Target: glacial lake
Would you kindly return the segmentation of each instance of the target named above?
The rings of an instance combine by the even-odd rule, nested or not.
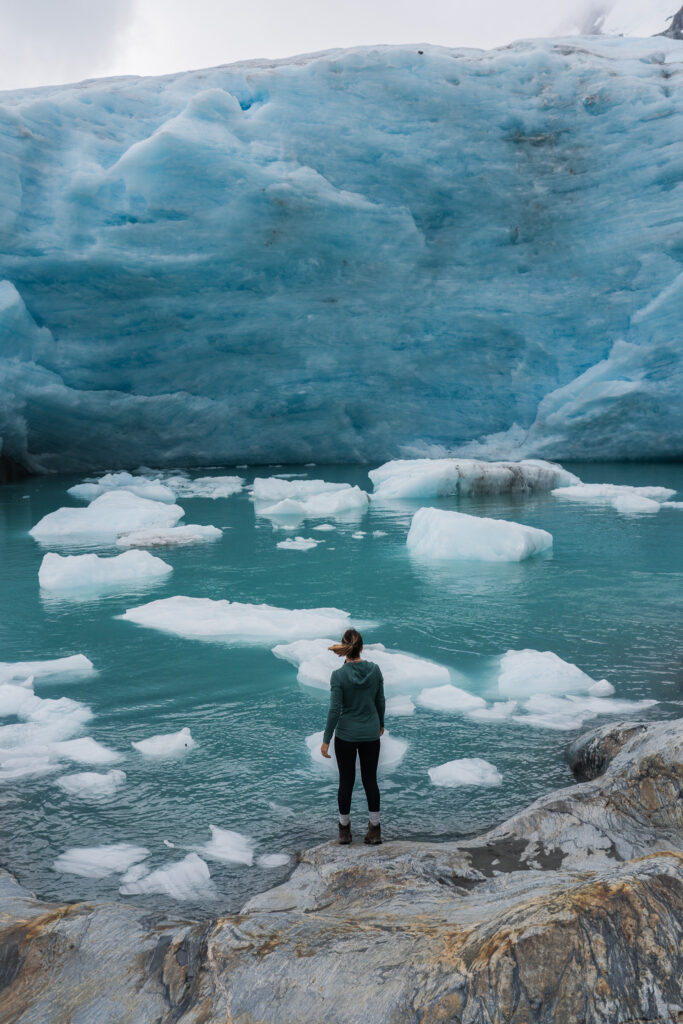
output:
[[[272,644],[202,641],[145,628],[119,618],[125,610],[159,598],[182,595],[295,608],[337,607],[350,613],[352,623],[367,623],[365,640],[436,662],[453,671],[453,683],[490,701],[498,699],[499,658],[508,650],[550,651],[615,689],[614,699],[659,701],[633,718],[679,717],[682,705],[683,509],[663,507],[657,514],[621,515],[615,509],[559,500],[550,494],[416,500],[369,507],[355,518],[310,520],[289,531],[258,515],[246,489],[229,498],[179,498],[187,523],[212,524],[224,530],[219,542],[191,547],[152,549],[174,568],[166,580],[106,597],[79,600],[41,594],[37,572],[46,549],[27,533],[41,517],[63,505],[85,507],[65,492],[82,477],[53,476],[0,487],[0,662],[87,655],[97,672],[82,679],[35,680],[37,696],[81,702],[94,712],[80,732],[122,755],[116,764],[86,766],[65,762],[58,771],[0,781],[0,862],[41,898],[59,900],[126,899],[175,914],[213,914],[238,910],[250,895],[279,883],[293,869],[297,851],[335,837],[337,816],[335,775],[313,764],[304,739],[324,727],[328,693],[297,681],[297,667],[272,655]],[[570,731],[539,727],[513,718],[486,722],[418,706],[411,716],[386,717],[390,733],[409,744],[401,763],[380,777],[384,837],[438,840],[467,836],[493,826],[540,795],[573,782],[565,760],[565,747],[579,733],[611,719],[599,716]],[[208,843],[211,824],[253,839],[254,865],[208,860],[212,884],[188,899],[178,901],[163,893],[119,897],[120,873],[94,879],[54,870],[55,859],[72,848],[129,842],[149,849],[146,870],[164,868]],[[405,542],[412,515],[422,505],[506,519],[551,531],[553,551],[515,563],[454,562],[426,565],[411,558]],[[683,466],[671,464],[565,464],[585,482],[670,486],[683,501]],[[431,784],[428,768],[465,756],[484,758],[503,774],[500,786],[445,788]],[[247,479],[290,472],[371,489],[365,468],[353,466],[273,466],[201,471],[193,475],[238,473]],[[56,783],[65,773],[124,770],[126,781],[110,798],[88,802],[65,793]],[[189,727],[197,746],[175,760],[143,757],[130,742]],[[362,839],[368,815],[359,779],[351,813],[356,842]],[[295,534],[322,540],[312,551],[282,550],[276,543]],[[287,866],[263,868],[256,859],[269,854],[290,854]],[[415,698],[425,684],[419,677],[400,691]],[[119,554],[120,547],[94,547],[98,554]],[[17,725],[17,717],[5,716],[0,727]],[[336,529],[315,532],[322,521]]]

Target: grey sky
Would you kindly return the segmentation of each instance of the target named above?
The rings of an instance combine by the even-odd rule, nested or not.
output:
[[[91,0],[0,0],[0,90],[58,83],[105,75],[128,74],[159,74],[259,57],[281,57],[328,48],[379,43],[428,42],[453,46],[493,47],[524,37],[577,33],[606,13],[605,30],[646,35],[664,28],[664,19],[680,5],[674,0],[504,0],[383,0],[252,0]]]

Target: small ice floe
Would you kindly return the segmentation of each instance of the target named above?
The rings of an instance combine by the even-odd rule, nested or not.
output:
[[[658,703],[655,699],[627,700],[595,697],[572,694],[562,697],[539,693],[529,698],[523,705],[524,714],[515,715],[512,720],[520,725],[564,731],[580,729],[587,720],[606,715],[623,715],[638,714]]]
[[[403,652],[388,650],[381,644],[369,644],[364,647],[364,657],[378,665],[384,678],[385,686],[393,688],[414,689],[426,682],[437,683],[450,681],[451,675],[449,669],[442,665]],[[288,644],[279,644],[273,648],[273,655],[298,667],[297,679],[301,684],[322,689],[329,689],[331,672],[340,667],[342,663],[338,657],[328,649],[335,641],[328,639],[298,640]]]
[[[123,879],[119,892],[123,895],[148,894],[163,894],[179,901],[196,900],[211,894],[213,891],[208,864],[195,853],[190,853],[182,860],[157,869],[140,877],[138,872]]]
[[[626,515],[650,514],[657,513],[662,505],[675,494],[675,490],[657,486],[638,487],[627,485],[577,483],[571,486],[558,488],[552,491],[553,495],[564,500],[586,503],[597,506],[609,506]]]
[[[379,529],[372,532],[372,536],[376,538],[382,537],[387,535],[386,531],[380,530]]]
[[[184,727],[176,733],[162,734],[155,735],[143,740],[131,742],[132,747],[148,758],[174,758],[186,754],[197,745],[188,727]]]
[[[113,769],[105,773],[83,772],[61,776],[55,780],[55,784],[71,796],[86,800],[97,800],[109,798],[125,783],[126,777],[125,772],[117,769]]]
[[[408,742],[391,736],[387,730],[381,738],[379,765],[379,771],[389,771],[396,767],[403,759],[408,748]],[[331,758],[323,758],[320,749],[322,743],[324,732],[320,731],[306,737],[305,741],[314,764],[321,766],[330,771],[336,773],[337,767],[334,751],[334,738],[331,743],[329,751]]]
[[[221,539],[223,535],[222,530],[212,525],[188,524],[174,527],[139,530],[124,534],[117,539],[117,546],[125,548],[176,547],[181,547],[207,543],[212,543]]]
[[[276,854],[267,854],[259,856],[257,860],[257,865],[262,868],[267,869],[275,869],[289,864],[291,859],[289,855],[285,854]]]
[[[323,532],[327,532],[336,530],[336,526],[332,524],[328,523],[324,523],[312,527],[313,530]]]
[[[53,749],[57,756],[77,763],[93,765],[112,763],[121,760],[121,754],[97,742],[91,737],[81,737],[73,739],[58,741],[53,744]]]
[[[413,715],[415,711],[415,706],[411,698],[406,695],[401,695],[388,698],[386,702],[386,706],[385,710],[387,715],[392,716],[399,716],[404,717]]]
[[[324,635],[341,635],[350,624],[350,613],[334,608],[288,609],[262,604],[258,605],[203,598],[177,596],[152,602],[127,610],[121,618],[139,625],[188,638],[250,643],[270,643]]]
[[[69,849],[59,856],[53,864],[53,870],[62,873],[74,874],[83,877],[98,879],[114,874],[125,872],[135,864],[149,856],[149,850],[143,847],[127,843],[118,843],[107,845]]]
[[[305,551],[311,550],[323,542],[310,538],[306,538],[302,536],[298,536],[294,538],[288,538],[277,543],[277,548],[286,550]]]
[[[476,758],[463,758],[450,761],[441,765],[429,768],[428,773],[431,781],[434,785],[451,788],[464,786],[493,787],[501,785],[502,781],[502,775],[494,765],[484,759]]]
[[[477,722],[486,723],[497,723],[510,718],[518,708],[518,701],[511,700],[502,702],[495,702],[489,707],[482,707],[471,709],[465,712],[466,717]]]
[[[482,698],[468,692],[449,683],[438,687],[423,689],[416,698],[418,705],[434,711],[459,713],[486,708],[486,701]]]
[[[540,693],[555,694],[578,693],[591,693],[595,696],[606,696],[614,692],[614,688],[605,679],[597,681],[573,664],[565,661],[553,652],[525,649],[507,651],[500,661],[498,680],[498,690],[502,696],[518,699]]]
[[[661,507],[671,508],[678,509],[683,509],[683,501],[665,501],[661,503]]]
[[[363,531],[356,531],[351,535],[352,539],[363,539],[366,535],[367,534]]]
[[[368,473],[374,487],[373,500],[386,500],[440,497],[454,495],[492,495],[508,493],[540,492],[579,483],[579,478],[568,472],[558,465],[541,460],[530,459],[517,462],[486,462],[481,460],[452,458],[434,459],[421,458],[409,460],[393,460]]]
[[[237,476],[206,476],[193,479],[180,477],[175,477],[166,481],[168,485],[174,490],[177,497],[192,498],[204,498],[213,499],[226,498],[238,493],[242,490],[244,483],[244,478]]]
[[[73,497],[90,502],[110,490],[124,489],[138,496],[149,500],[167,503],[173,503],[175,499],[174,491],[157,480],[152,480],[144,476],[136,476],[126,471],[106,474],[92,481],[82,483],[69,488],[67,493]]]
[[[552,548],[553,536],[547,531],[509,521],[473,516],[462,513],[431,508],[421,508],[414,514],[406,542],[408,548],[412,555],[425,559],[474,560],[492,562],[518,561]]]
[[[318,518],[353,517],[367,510],[369,498],[367,494],[358,487],[343,483],[335,483],[319,480],[285,480],[272,477],[255,479],[252,488],[256,514],[276,520]]]
[[[148,500],[125,490],[110,490],[101,495],[85,508],[74,508],[64,507],[46,515],[29,531],[31,536],[42,543],[72,544],[81,542],[92,543],[112,543],[122,534],[153,527],[172,527],[184,514],[184,510],[177,505]]]
[[[93,553],[64,556],[51,552],[44,555],[39,571],[39,583],[42,590],[83,597],[93,596],[112,591],[116,592],[126,588],[134,588],[166,579],[173,571],[172,566],[146,551],[131,550],[115,556],[103,557]]]
[[[0,662],[0,683],[25,680],[31,677],[42,682],[64,681],[66,679],[84,678],[95,674],[95,669],[92,662],[83,653],[72,656],[49,660],[18,662]]]
[[[224,829],[210,824],[211,838],[206,844],[197,848],[197,852],[208,859],[228,863],[239,863],[252,866],[254,858],[254,841],[248,837],[236,831]]]

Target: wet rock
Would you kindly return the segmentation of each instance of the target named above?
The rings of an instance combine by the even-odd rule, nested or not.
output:
[[[582,738],[569,757],[586,781],[546,796],[481,838],[460,843],[390,842],[379,848],[325,844],[305,852],[289,881],[250,900],[241,914],[206,922],[165,922],[126,904],[44,905],[5,875],[0,884],[0,1024],[94,1024],[231,1022],[235,1024],[398,1024],[615,1024],[683,1021],[683,801],[683,722],[607,726]]]

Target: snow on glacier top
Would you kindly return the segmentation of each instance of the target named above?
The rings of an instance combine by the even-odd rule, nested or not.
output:
[[[229,464],[239,462],[371,461],[392,458],[419,443],[490,457],[607,458],[677,455],[683,450],[682,365],[678,314],[683,277],[678,229],[681,181],[676,144],[683,135],[680,43],[673,39],[572,38],[524,41],[492,51],[382,45],[149,78],[120,78],[0,94],[0,433],[2,453],[36,469]]]

